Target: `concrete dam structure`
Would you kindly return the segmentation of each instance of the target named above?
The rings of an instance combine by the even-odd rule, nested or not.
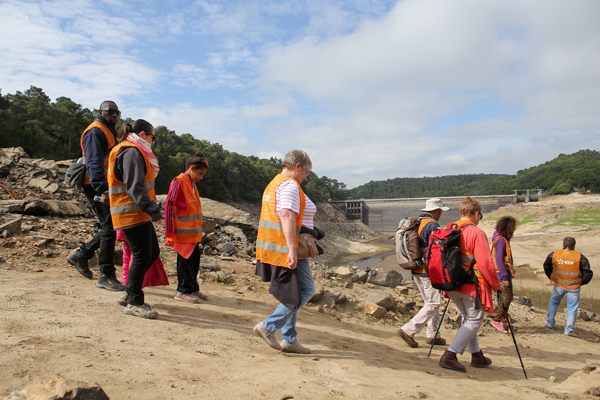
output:
[[[402,198],[400,199],[369,199],[338,201],[330,202],[340,208],[346,215],[348,219],[360,220],[365,224],[382,233],[394,233],[397,229],[399,221],[407,217],[417,217],[425,206],[426,198]],[[484,218],[488,214],[510,204],[521,202],[537,201],[541,194],[529,195],[528,190],[526,195],[517,195],[471,196],[479,201],[483,208]],[[439,222],[441,226],[459,219],[459,207],[465,196],[458,197],[441,197],[444,206],[449,207],[449,211],[444,212]]]

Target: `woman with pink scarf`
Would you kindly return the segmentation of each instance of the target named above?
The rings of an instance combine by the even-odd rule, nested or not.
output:
[[[156,318],[159,314],[144,302],[144,294],[142,288],[145,276],[152,264],[159,258],[160,250],[156,233],[153,223],[162,223],[162,213],[156,201],[154,186],[154,178],[158,172],[158,162],[151,149],[155,136],[154,127],[146,121],[140,119],[131,124],[127,124],[119,132],[120,144],[113,148],[109,156],[109,168],[107,178],[108,183],[111,215],[115,230],[124,232],[131,251],[132,261],[130,265],[127,285],[118,302],[126,306],[124,314],[150,319]]]

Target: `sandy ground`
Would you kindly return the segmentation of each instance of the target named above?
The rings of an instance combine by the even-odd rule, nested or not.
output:
[[[85,279],[64,261],[66,254],[47,259],[43,266],[31,263],[25,249],[22,258],[14,256],[11,264],[0,264],[0,397],[9,394],[8,387],[22,388],[40,373],[57,373],[72,379],[98,382],[112,399],[178,399],[191,397],[209,399],[387,399],[404,398],[467,399],[483,397],[493,399],[598,398],[583,394],[590,388],[600,386],[600,373],[597,369],[586,375],[582,370],[587,364],[600,363],[600,323],[577,321],[578,338],[566,337],[561,329],[551,330],[543,327],[544,313],[516,307],[515,314],[516,336],[529,379],[525,380],[510,336],[496,331],[486,323],[479,338],[482,349],[494,362],[489,369],[470,368],[468,352],[458,358],[467,366],[468,375],[446,370],[437,364],[444,348],[436,347],[429,359],[424,332],[415,338],[423,345],[416,349],[408,348],[395,332],[399,326],[366,319],[359,310],[319,311],[318,305],[309,305],[299,313],[298,331],[300,343],[312,349],[311,355],[287,355],[273,350],[252,332],[252,327],[273,311],[277,303],[268,293],[266,284],[259,283],[253,275],[253,266],[247,261],[218,262],[236,279],[236,284],[203,283],[200,289],[210,296],[208,301],[196,305],[174,301],[176,277],[171,277],[171,287],[145,288],[146,300],[161,314],[157,320],[147,320],[125,315],[116,301],[120,294],[96,288],[93,281]],[[544,233],[543,240],[517,237],[514,246],[520,260],[536,265],[560,240],[561,234]],[[591,260],[597,259],[594,231],[579,233],[578,242]],[[442,336],[451,340],[455,333],[450,324],[443,324]],[[564,314],[560,314],[558,325],[562,328]],[[547,379],[553,372],[557,382]]]

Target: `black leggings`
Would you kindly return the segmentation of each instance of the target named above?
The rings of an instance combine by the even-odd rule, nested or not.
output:
[[[142,288],[145,275],[149,268],[160,255],[160,249],[156,233],[153,225],[150,221],[130,228],[123,229],[128,243],[131,250],[131,257],[132,261],[130,265],[129,273],[126,290],[129,295],[129,305],[140,306],[144,304],[144,295]]]

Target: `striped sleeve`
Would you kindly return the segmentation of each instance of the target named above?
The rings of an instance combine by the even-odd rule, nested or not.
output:
[[[180,184],[178,179],[173,179],[173,180],[170,186],[165,205],[164,219],[165,223],[165,238],[172,238],[174,235],[173,214],[174,210],[174,205],[176,201],[178,193],[180,190]]]
[[[291,179],[289,179],[281,184],[276,190],[276,199],[277,203],[276,208],[277,216],[281,219],[281,210],[285,208],[293,211],[297,216],[300,212],[300,195],[297,184]]]

